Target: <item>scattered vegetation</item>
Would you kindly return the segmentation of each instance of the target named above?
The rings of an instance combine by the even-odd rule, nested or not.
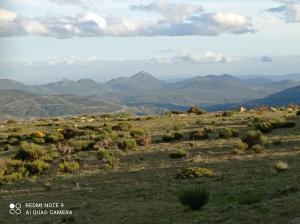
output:
[[[182,149],[181,150],[177,150],[173,152],[172,152],[169,154],[170,158],[182,158],[186,157],[188,153],[187,152],[186,150]]]
[[[215,175],[213,174],[215,173],[211,170],[206,168],[196,167],[191,167],[182,171],[176,175],[176,179],[188,179],[202,177],[207,177]]]
[[[248,132],[247,132],[245,136],[242,139],[242,141],[248,145],[248,148],[251,148],[255,145],[265,144],[266,142],[267,141],[265,135],[264,137],[260,131],[250,131]]]
[[[61,163],[60,162],[59,167],[60,171],[66,173],[74,173],[78,171],[79,169],[79,165],[78,163],[73,161],[71,162],[66,161]]]

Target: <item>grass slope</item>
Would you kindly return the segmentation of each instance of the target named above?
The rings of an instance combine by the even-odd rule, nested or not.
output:
[[[171,224],[214,223],[272,223],[276,224],[287,223],[298,223],[300,218],[299,212],[300,204],[300,147],[300,119],[292,112],[283,111],[271,112],[264,112],[236,114],[227,118],[215,113],[200,115],[182,115],[147,117],[118,116],[78,117],[66,119],[24,121],[19,123],[7,124],[2,124],[0,131],[2,148],[9,135],[25,136],[35,132],[52,133],[58,129],[76,125],[82,131],[79,136],[66,140],[63,144],[98,134],[107,127],[115,127],[113,133],[120,138],[130,138],[129,131],[142,129],[152,136],[152,143],[146,146],[140,146],[134,150],[123,151],[116,148],[110,149],[114,156],[119,159],[119,164],[115,168],[103,167],[94,150],[78,150],[72,152],[72,160],[80,163],[80,172],[73,174],[65,174],[59,171],[58,164],[62,159],[61,155],[51,163],[51,168],[43,174],[25,179],[0,185],[0,223],[10,224],[17,223],[59,223],[148,224]],[[252,120],[265,120],[284,117],[296,122],[296,127],[287,129],[277,129],[266,135],[268,139],[262,152],[257,154],[251,150],[247,150],[239,154],[233,152],[241,137],[249,130],[253,130],[251,124]],[[73,216],[27,216],[23,214],[16,216],[8,215],[8,205],[12,202],[55,202],[64,203],[66,209],[72,209]],[[182,187],[197,185],[208,189],[210,193],[210,201],[201,211],[191,211],[184,208],[179,202],[177,194]],[[213,176],[181,180],[174,177],[183,169],[190,167],[203,167],[213,171]],[[205,128],[212,130],[209,138],[204,140],[191,140],[187,137],[190,132]],[[234,128],[239,130],[240,137],[225,139],[218,139],[218,133],[225,128]],[[161,142],[162,136],[172,134],[176,132],[183,133],[183,138],[169,142]],[[284,172],[276,172],[273,165],[278,161],[283,161],[289,163],[289,169]],[[18,146],[14,146],[11,150],[0,152],[0,159],[12,157],[17,153]],[[169,153],[184,149],[189,154],[184,158],[171,158]],[[135,136],[140,132],[136,131]]]

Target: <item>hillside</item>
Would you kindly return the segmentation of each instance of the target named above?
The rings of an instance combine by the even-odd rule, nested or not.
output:
[[[96,98],[75,96],[73,95],[62,95],[58,96],[44,95],[39,95],[22,91],[12,90],[0,90],[0,118],[11,117],[20,117],[24,118],[35,117],[63,116],[73,115],[87,113],[102,113],[122,111],[125,110],[123,106],[112,103],[105,102],[100,100]]]
[[[89,224],[93,223],[116,224],[184,224],[209,223],[240,224],[265,223],[280,224],[284,223],[297,224],[299,219],[300,197],[300,128],[300,116],[296,115],[298,110],[290,111],[285,108],[281,111],[259,111],[240,113],[173,114],[169,113],[158,116],[138,116],[127,114],[84,115],[64,118],[24,120],[16,122],[12,120],[0,122],[0,190],[1,194],[0,213],[0,223],[10,224],[21,223],[39,224],[44,223],[72,223]],[[25,203],[55,203],[59,204],[58,208],[28,208]],[[18,216],[9,214],[10,203],[20,203],[22,211]],[[256,131],[256,127],[266,127],[266,124],[277,124],[264,130],[264,135]],[[42,212],[64,211],[58,215],[42,215]],[[40,215],[27,215],[26,210],[40,212]]]

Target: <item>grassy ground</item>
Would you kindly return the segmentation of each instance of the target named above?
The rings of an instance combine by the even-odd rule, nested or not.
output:
[[[0,223],[6,224],[15,223],[61,223],[146,224],[155,224],[246,223],[272,223],[276,224],[287,223],[295,224],[300,222],[300,119],[293,114],[286,111],[271,112],[267,111],[259,114],[248,113],[238,114],[228,117],[217,117],[212,113],[204,115],[172,116],[162,116],[149,119],[142,118],[137,120],[125,118],[133,125],[133,129],[142,128],[152,136],[152,144],[138,147],[136,150],[124,152],[116,149],[115,155],[120,161],[116,168],[103,168],[96,156],[96,152],[92,150],[74,152],[72,156],[80,165],[80,172],[73,174],[62,174],[58,169],[59,157],[51,163],[51,168],[43,174],[7,183],[3,181],[0,187]],[[297,122],[297,126],[293,128],[272,130],[272,133],[266,134],[268,141],[261,153],[255,153],[251,149],[239,154],[233,152],[234,146],[240,138],[219,139],[217,134],[219,129],[226,127],[237,128],[242,136],[249,130],[254,130],[249,125],[249,117],[259,117],[263,119],[277,118],[290,115],[292,120]],[[103,127],[104,122],[114,126],[120,122],[115,119],[106,119],[98,117],[93,120],[69,119],[53,121],[53,125],[48,126],[49,120],[36,120],[7,125],[3,124],[0,130],[0,134],[7,136],[13,133],[12,128],[21,127],[16,134],[24,135],[39,131],[46,133],[53,131],[57,128],[76,124],[79,128],[88,125]],[[10,215],[7,208],[11,202],[27,203],[32,202],[55,202],[64,203],[66,209],[72,209],[73,216],[58,216]],[[205,187],[210,193],[210,201],[199,211],[191,211],[180,204],[177,195],[179,190],[190,185],[197,185]],[[194,141],[187,138],[167,143],[159,141],[162,135],[173,131],[175,125],[186,137],[190,131],[206,127],[211,127],[215,129],[210,139]],[[216,174],[210,177],[202,177],[184,180],[175,179],[176,174],[186,167],[201,167],[210,169]],[[185,149],[189,153],[187,157],[180,159],[173,159],[169,157],[169,153],[179,149]],[[289,170],[282,172],[276,172],[273,165],[278,161],[288,162]],[[17,152],[17,146],[14,149],[0,152],[0,158],[13,157]],[[282,143],[274,145],[273,142],[278,140]]]

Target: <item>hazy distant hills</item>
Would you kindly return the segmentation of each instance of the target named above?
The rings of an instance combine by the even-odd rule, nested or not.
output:
[[[73,115],[87,113],[92,114],[97,113],[120,112],[124,110],[124,106],[119,105],[112,103],[102,101],[96,98],[76,96],[72,95],[66,95],[56,96],[52,95],[48,96],[39,95],[22,91],[16,90],[0,90],[0,114],[1,118],[18,117],[40,117]]]
[[[224,104],[214,105],[207,108],[208,109],[212,111],[219,110],[225,110],[237,108],[241,106],[248,108],[251,108],[259,106],[286,106],[290,104],[295,104],[300,105],[300,85],[295,87],[286,89],[263,98],[244,102],[238,103],[228,104]]]
[[[150,74],[144,71],[136,74],[129,78],[123,77],[111,80],[104,83],[99,83],[90,79],[81,79],[77,81],[65,80],[38,86],[27,85],[23,83],[5,79],[0,80],[0,112],[3,114],[10,114],[16,116],[57,116],[69,114],[86,113],[95,113],[119,111],[125,106],[129,106],[131,111],[140,112],[157,112],[169,109],[182,109],[194,105],[198,105],[206,107],[213,105],[232,105],[244,102],[250,102],[255,99],[263,98],[286,89],[300,85],[297,79],[292,80],[288,79],[281,79],[275,80],[271,77],[248,77],[238,78],[227,74],[218,76],[213,75],[196,77],[170,83],[159,80]],[[299,77],[294,74],[285,77]],[[11,104],[6,101],[10,98]]]

